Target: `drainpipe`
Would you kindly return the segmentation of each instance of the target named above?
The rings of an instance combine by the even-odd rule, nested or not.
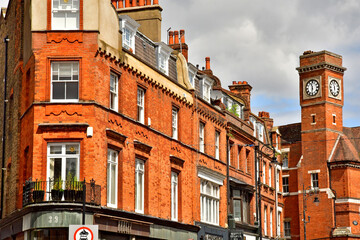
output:
[[[4,184],[5,164],[5,153],[6,129],[6,116],[7,96],[7,90],[6,92],[7,86],[7,73],[8,49],[8,45],[9,39],[7,35],[4,39],[5,47],[5,53],[4,82],[4,98],[3,117],[3,127],[2,146],[2,154],[1,183],[1,196],[0,215],[0,219],[4,218],[3,217],[3,211],[4,203],[3,205],[4,199]]]

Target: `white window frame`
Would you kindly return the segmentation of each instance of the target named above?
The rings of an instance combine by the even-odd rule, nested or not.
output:
[[[199,128],[199,151],[202,153],[206,152],[205,151],[205,145],[204,141],[205,139],[204,140],[205,133],[204,135],[205,129],[205,124],[201,122],[200,121]]]
[[[266,164],[264,161],[262,165],[263,179],[263,183],[266,184]]]
[[[282,177],[283,189],[283,193],[289,193],[289,176],[284,176]],[[284,179],[287,179],[285,183],[284,180]]]
[[[107,164],[107,205],[108,207],[117,208],[118,200],[117,202],[118,192],[118,152],[112,149],[108,149]],[[115,173],[114,171],[115,176],[112,176],[112,167],[115,167]],[[115,179],[114,183],[115,183],[114,189],[112,185],[112,181],[113,177]],[[110,196],[114,195],[114,201],[113,203]],[[112,192],[112,189],[116,190],[114,191],[116,192]],[[115,155],[115,160],[114,158]]]
[[[281,230],[281,223],[280,225],[281,221],[281,211],[278,211],[277,224],[277,234],[275,235],[280,236]]]
[[[143,88],[139,87],[137,89],[137,121],[143,124],[145,123],[145,90]]]
[[[65,3],[63,6],[66,5],[68,6],[65,8],[61,7],[61,1],[63,0],[52,0],[51,3],[52,12],[51,15],[51,25],[52,30],[79,30],[80,16],[80,0],[69,0],[71,3],[71,7],[70,5]],[[55,22],[55,14],[63,14],[65,15],[61,18],[58,19],[63,19],[65,25],[61,26],[56,26]],[[68,21],[66,20],[70,19],[68,17],[69,14],[73,14],[75,13],[76,15],[76,26],[67,26]],[[59,7],[57,8],[53,7],[55,6],[55,2],[57,2]]]
[[[311,173],[311,187],[314,188],[319,188],[319,175],[316,171],[316,173]]]
[[[195,88],[195,77],[197,73],[197,68],[194,66],[190,64],[188,64],[188,70],[189,82],[193,88],[194,86]]]
[[[282,163],[282,168],[288,168],[289,156],[289,154],[288,156],[289,152],[283,152]],[[283,160],[287,159],[286,160],[286,161]]]
[[[201,179],[200,188],[200,203],[201,221],[207,223],[215,225],[219,225],[219,213],[220,191],[220,186],[213,182],[203,179]],[[211,190],[208,193],[207,189]]]
[[[122,40],[122,45],[124,49],[130,50],[130,48],[135,55],[135,37],[137,30],[140,25],[139,23],[138,23],[130,17],[126,15],[121,15],[119,16],[123,39]],[[128,41],[127,39],[128,37]]]
[[[156,47],[157,45],[157,52],[156,50],[157,56],[157,65],[158,69],[166,75],[170,74],[169,73],[169,60],[171,53],[172,51],[173,53],[173,49],[166,44],[162,42],[155,43]]]
[[[269,172],[268,175],[268,182],[269,180],[268,184],[271,188],[272,184],[272,168],[271,164],[269,164],[268,171]]]
[[[172,138],[177,140],[178,138],[178,109],[174,107],[172,109]]]
[[[135,212],[140,213],[144,213],[144,192],[145,184],[144,180],[145,170],[145,161],[140,159],[136,158],[135,165]]]
[[[79,61],[52,61],[51,64],[51,102],[78,102],[79,100],[79,88],[80,78],[79,65]],[[77,83],[77,98],[66,99],[66,87],[67,83]],[[63,64],[71,64],[71,69],[70,78],[72,79],[66,80],[60,80],[60,65],[62,65]],[[64,88],[64,95],[65,93],[64,99],[54,99],[53,93],[54,89],[54,84],[57,83],[62,83],[65,85]],[[59,72],[57,73],[58,79],[56,80],[55,81],[54,76],[55,72]],[[54,69],[56,65],[57,64],[58,64],[58,68],[56,70]],[[77,76],[77,79],[74,77]]]
[[[113,111],[118,111],[118,75],[112,72],[110,74],[110,109],[115,110]],[[112,81],[114,84],[114,86],[112,86]]]
[[[201,80],[203,81],[202,84],[202,98],[209,103],[210,103],[211,97],[211,90],[213,81],[210,78],[206,77],[205,77]]]
[[[80,163],[80,143],[76,142],[60,142],[56,143],[48,143],[47,146],[47,179],[51,179],[55,181],[57,179],[52,179],[51,174],[50,176],[51,166],[51,159],[53,159],[57,158],[61,159],[61,180],[63,181],[63,185],[62,187],[64,190],[65,186],[65,181],[67,180],[66,171],[66,165],[67,159],[76,159],[76,163],[77,167],[76,172],[74,177],[76,177],[79,181]],[[68,146],[76,146],[78,150],[78,153],[74,154],[67,154],[66,151],[66,147]],[[55,146],[60,146],[61,148],[61,153],[51,154],[50,149]],[[47,187],[48,188],[48,192],[52,191],[51,190],[50,187],[51,187],[49,183]],[[53,167],[55,168],[55,162]],[[46,197],[49,198],[49,196]]]
[[[265,205],[264,210],[264,228],[263,226],[264,231],[264,235],[267,235],[267,208]]]
[[[220,150],[219,152],[220,140],[220,133],[219,131],[215,131],[215,159],[218,159],[219,161],[220,154],[219,156]]]
[[[273,210],[274,209],[270,208],[269,223],[270,224],[269,229],[269,233],[270,237],[273,237]]]
[[[279,192],[280,188],[280,179],[279,181],[280,177],[280,171],[277,167],[275,168],[276,174],[276,191]]]
[[[173,221],[177,221],[178,219],[178,181],[178,173],[171,171],[171,218]]]

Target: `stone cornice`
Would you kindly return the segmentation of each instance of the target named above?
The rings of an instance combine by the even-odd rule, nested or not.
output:
[[[311,103],[303,104],[299,105],[302,107],[306,107],[311,106],[318,105],[327,104],[325,103],[329,104],[339,107],[341,107],[342,109],[343,105],[336,103],[328,101],[321,101],[319,102]]]
[[[345,161],[342,161],[330,162],[330,167],[331,169],[348,168],[353,168],[360,169],[360,162],[356,161],[349,160]]]
[[[305,66],[303,67],[299,67],[295,69],[300,73],[304,73],[318,70],[325,69],[334,71],[340,73],[344,73],[345,70],[346,72],[346,68],[326,62],[323,62],[312,65]]]

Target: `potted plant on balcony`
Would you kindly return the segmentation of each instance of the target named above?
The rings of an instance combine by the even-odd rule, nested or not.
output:
[[[76,184],[75,200],[77,202],[82,202],[83,200],[83,195],[84,191],[83,186],[84,182],[77,181]]]
[[[61,201],[64,193],[64,190],[62,188],[62,182],[61,178],[59,178],[55,180],[53,185],[53,189],[51,191],[51,197],[53,201]]]
[[[69,172],[66,179],[65,184],[64,197],[66,201],[74,201],[75,197],[75,187],[76,177],[75,177]]]
[[[36,181],[35,183],[34,181],[34,186],[33,191],[32,193],[34,202],[42,202],[44,200],[44,196],[45,194],[44,190],[42,190],[41,182]]]

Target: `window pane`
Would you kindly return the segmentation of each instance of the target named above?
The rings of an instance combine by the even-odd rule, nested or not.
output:
[[[72,65],[73,64],[64,62],[60,64],[59,64],[60,80],[71,80],[71,69]]]
[[[65,83],[59,83],[53,82],[53,94],[52,98],[55,99],[65,99]]]
[[[50,161],[50,170],[49,177],[52,179],[56,180],[61,178],[61,158],[51,158]]]
[[[62,147],[60,146],[50,146],[50,154],[61,154],[62,152]]]
[[[77,12],[67,12],[66,15],[66,29],[71,29],[75,30],[79,28],[78,25],[79,27],[79,13]]]
[[[70,144],[66,145],[66,154],[79,154],[79,145],[76,144],[72,145],[74,144]]]
[[[53,12],[52,25],[52,29],[65,29],[65,12]]]
[[[233,200],[233,204],[234,218],[236,221],[240,221],[241,219],[241,201],[239,200]]]
[[[72,82],[74,83],[67,82],[66,85],[66,99],[78,99],[78,82]]]
[[[116,202],[116,198],[115,200],[116,194],[115,196],[116,188],[116,165],[114,164],[112,164],[111,169],[111,193],[112,191],[111,196],[111,204],[115,204]]]
[[[66,180],[70,180],[67,178],[71,177],[70,178],[78,177],[77,174],[77,158],[67,158],[66,161]]]

